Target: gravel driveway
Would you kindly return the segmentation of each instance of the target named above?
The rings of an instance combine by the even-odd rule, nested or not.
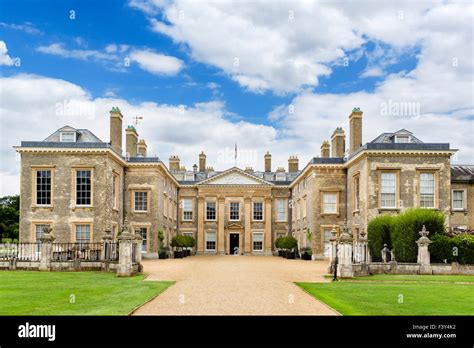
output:
[[[336,312],[306,293],[292,282],[296,281],[319,282],[328,281],[323,277],[327,269],[327,262],[317,261],[287,260],[279,257],[265,256],[231,256],[194,256],[183,259],[153,260],[147,260],[143,262],[145,272],[148,276],[147,280],[173,280],[177,282],[159,296],[138,309],[133,315],[339,315]]]

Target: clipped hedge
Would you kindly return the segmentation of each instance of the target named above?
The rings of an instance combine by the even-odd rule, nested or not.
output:
[[[279,246],[281,249],[288,250],[292,250],[296,248],[297,246],[297,240],[292,236],[286,236],[280,238]]]
[[[397,261],[402,262],[417,262],[418,247],[416,242],[420,237],[419,233],[420,232],[424,224],[428,232],[430,233],[428,237],[431,238],[436,235],[445,233],[445,217],[443,213],[436,211],[417,208],[407,210],[403,213],[395,217],[391,226],[390,233],[390,237],[394,251],[395,256]]]
[[[431,258],[431,262],[436,263],[441,263],[445,261],[449,263],[453,262],[457,262],[461,264],[474,264],[474,235],[466,234],[459,234],[451,237],[445,234],[438,234],[431,238],[432,242],[429,247]]]
[[[368,225],[368,245],[370,252],[373,261],[380,262],[381,260],[381,251],[384,244],[387,244],[388,248],[392,249],[392,244],[390,236],[390,231],[394,220],[394,216],[390,215],[382,215],[372,220]]]

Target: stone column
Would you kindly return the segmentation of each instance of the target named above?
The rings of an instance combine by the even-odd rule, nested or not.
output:
[[[272,209],[271,198],[266,198],[265,201],[265,227],[264,242],[265,246],[264,247],[264,251],[265,255],[272,255]]]
[[[43,233],[42,237],[40,238],[41,244],[41,250],[39,270],[42,271],[50,271],[51,269],[52,248],[52,244],[55,239],[50,233],[52,229],[50,228],[49,227],[48,232]]]
[[[418,252],[417,263],[420,264],[420,274],[432,274],[432,269],[430,263],[430,254],[428,248],[430,243],[432,243],[427,236],[430,233],[426,229],[425,225],[423,225],[422,229],[419,233],[421,236],[417,242],[418,248]]]
[[[345,221],[343,227],[342,225],[341,234],[339,239],[338,252],[339,250],[338,257],[337,273],[339,277],[350,278],[354,276],[352,265],[353,238],[347,226]]]
[[[244,253],[249,254],[251,253],[251,200],[248,196],[244,199],[244,203],[245,209],[244,207],[245,215],[244,236]]]
[[[225,216],[225,199],[223,198],[219,198],[218,201],[218,225],[217,246],[217,250],[218,254],[225,254],[225,236],[224,232]]]
[[[328,269],[328,273],[332,274],[334,273],[336,254],[337,233],[337,231],[334,224],[333,225],[333,227],[331,231],[331,236],[330,240],[331,246],[330,257],[330,261]]]
[[[204,222],[204,216],[205,212],[204,205],[204,199],[201,197],[198,198],[197,219],[197,252],[200,253],[204,253],[205,248],[204,247],[205,243]]]
[[[132,253],[133,241],[135,240],[135,236],[127,231],[123,231],[118,238],[119,244],[119,259],[117,271],[117,276],[122,277],[127,277],[132,275]]]
[[[136,264],[137,262],[140,266],[141,265],[142,259],[142,249],[143,237],[139,235],[135,235],[135,241],[132,246],[133,247],[135,248],[136,258]]]

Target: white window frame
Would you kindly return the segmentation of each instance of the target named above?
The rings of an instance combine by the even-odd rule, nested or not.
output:
[[[63,131],[65,132],[60,132],[60,142],[76,142],[77,140],[77,133],[72,131]],[[73,135],[73,140],[69,139],[65,139],[65,135],[67,134],[68,135]]]
[[[215,232],[205,232],[205,251],[209,251],[213,252],[217,250],[217,233]],[[214,242],[214,247],[213,249],[209,249],[207,243],[209,242]],[[214,236],[214,240],[212,241],[210,241],[208,237],[209,235],[213,235]]]
[[[252,235],[252,251],[257,252],[263,252],[264,250],[264,233],[262,232],[253,232]],[[255,242],[261,242],[261,249],[255,249]],[[261,241],[255,241],[255,237],[256,235],[260,235],[261,237]]]
[[[338,195],[339,195],[338,192],[323,192],[322,195],[322,213],[325,214],[337,215],[338,213],[338,200],[339,202]],[[326,202],[326,199],[324,199],[328,196],[334,196],[335,200],[335,202]],[[328,211],[327,208],[327,204],[331,204],[331,206],[334,205],[334,211]]]
[[[148,191],[134,191],[133,193],[134,197],[133,202],[133,211],[135,212],[144,213],[148,212],[149,208],[149,198]],[[137,209],[137,194],[145,194],[145,198],[146,209]]]
[[[217,221],[217,202],[215,201],[206,201],[205,208],[205,220],[208,221]],[[215,215],[214,219],[208,218],[208,205],[210,204],[214,204],[214,215]]]
[[[229,202],[229,221],[240,221],[241,214],[240,213],[240,206],[241,206],[240,202],[234,201],[233,202]],[[238,204],[238,218],[236,219],[232,219],[232,204]]]
[[[276,221],[279,222],[286,222],[287,220],[287,206],[286,199],[276,199]],[[284,214],[284,218],[282,219],[280,214]],[[279,210],[281,209],[281,207],[283,207],[283,211]]]
[[[252,221],[263,222],[264,220],[264,215],[265,209],[264,202],[258,201],[254,201],[256,202],[252,202]],[[262,208],[261,214],[262,213],[261,219],[255,219],[255,205],[257,204],[261,204]]]
[[[411,143],[411,137],[410,135],[406,135],[402,134],[403,135],[396,135],[395,138],[395,143]],[[406,142],[404,141],[400,141],[400,139],[404,139],[408,140]]]
[[[34,184],[35,190],[34,205],[39,206],[52,206],[53,200],[53,170],[49,168],[38,168],[33,171],[34,173]],[[49,179],[49,191],[47,190],[38,190],[38,173],[41,172],[49,172],[49,177],[46,179]],[[49,203],[38,203],[38,199],[39,197],[38,193],[41,192],[49,192]],[[41,187],[45,183],[40,183]],[[45,179],[47,178],[42,177]]]
[[[194,215],[194,208],[193,199],[189,198],[185,198],[184,200],[183,198],[182,215],[182,221],[193,221]],[[191,218],[185,218],[186,214],[184,213],[191,213]],[[189,203],[190,205],[190,210],[187,210],[186,203]]]
[[[392,171],[388,171],[384,172],[380,172],[380,208],[385,209],[395,209],[397,208],[397,204],[398,180],[398,176],[396,172]],[[393,176],[394,186],[393,185],[394,192],[384,192],[384,188],[388,189],[393,187],[384,186],[384,176],[387,175]],[[394,205],[384,205],[384,202],[387,202],[381,197],[385,194],[386,195],[394,195],[393,204]],[[389,181],[386,178],[385,181]]]
[[[453,211],[463,211],[467,210],[466,201],[467,194],[466,189],[452,189],[451,202],[451,206]],[[454,205],[454,191],[461,192],[462,202],[461,200],[462,206],[461,208],[456,208]]]
[[[134,226],[135,234],[136,234],[142,237],[142,241],[141,250],[142,253],[147,253],[149,244],[148,243],[149,240],[148,235],[148,227],[144,226]],[[145,230],[145,236],[144,238],[141,232],[136,232],[140,230]],[[143,244],[143,241],[145,241],[145,244]]]
[[[436,174],[433,172],[426,172],[420,171],[419,176],[419,206],[422,208],[428,209],[432,209],[436,208]],[[432,178],[433,187],[432,188],[433,193],[422,193],[422,189],[428,187],[423,187],[422,184],[422,177],[426,175],[430,175]],[[426,206],[422,205],[422,195],[429,196],[433,195],[432,196],[433,200],[433,204],[430,206]]]
[[[77,243],[91,243],[92,237],[92,225],[88,223],[78,223],[74,224],[74,241]],[[77,237],[78,227],[82,227],[83,226],[88,226],[89,228],[89,237],[88,242],[79,242]]]

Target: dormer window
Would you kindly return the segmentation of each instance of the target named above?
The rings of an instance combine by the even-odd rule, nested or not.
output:
[[[76,142],[76,133],[74,132],[60,132],[60,141],[63,142]]]
[[[396,135],[395,138],[395,142],[398,143],[410,143],[411,141],[410,136],[408,135]]]

